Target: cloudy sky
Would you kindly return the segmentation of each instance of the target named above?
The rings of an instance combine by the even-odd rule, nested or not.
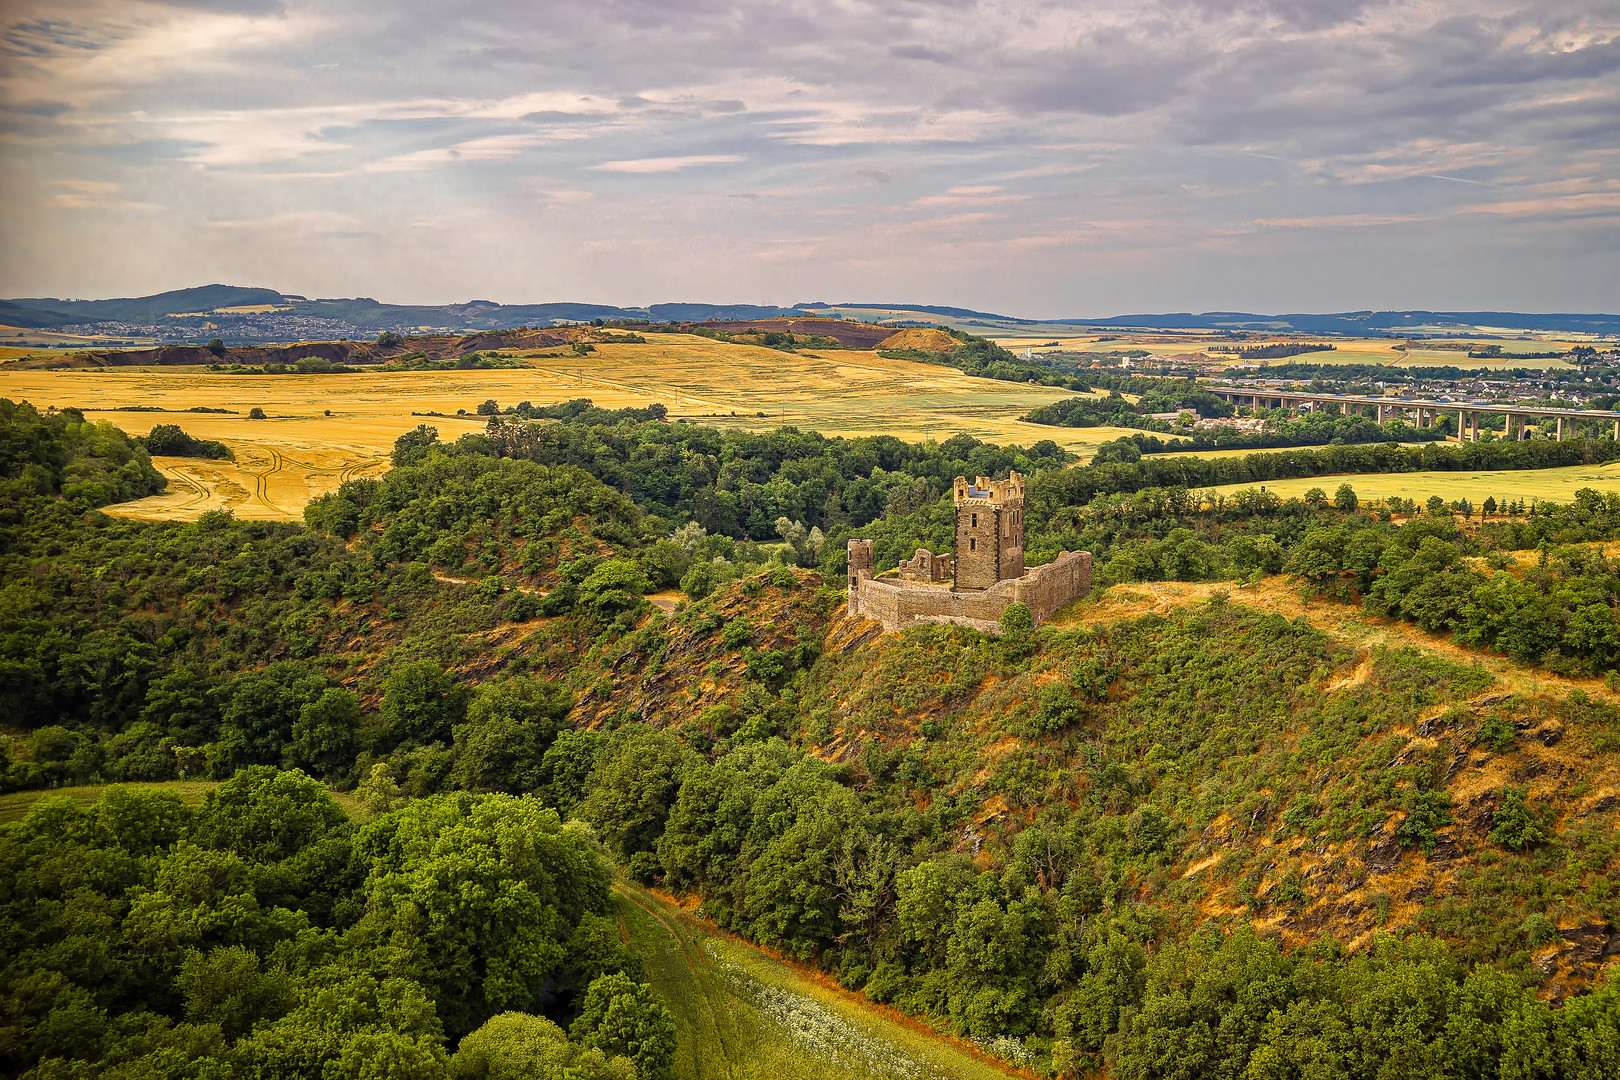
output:
[[[1372,307],[1620,312],[1620,0],[1116,0],[1061,4],[1006,0],[832,0],[828,3],[698,0],[375,0],[6,0],[1,65],[0,296],[128,296],[220,280],[316,296],[366,295],[393,302],[905,301],[963,305],[1041,317],[1189,310],[1321,311]]]

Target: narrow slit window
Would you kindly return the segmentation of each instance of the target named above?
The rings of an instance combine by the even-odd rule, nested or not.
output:
[[[976,538],[970,538],[970,552],[976,551]]]

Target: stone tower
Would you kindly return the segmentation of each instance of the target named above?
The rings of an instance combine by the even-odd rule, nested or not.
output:
[[[849,612],[852,616],[859,614],[859,581],[872,579],[874,568],[873,541],[869,539],[850,539],[847,545],[847,556],[849,587]]]
[[[1014,470],[1004,482],[978,476],[972,483],[959,475],[954,482],[955,519],[955,589],[984,589],[1004,580],[1021,578],[1024,573],[1024,479]]]

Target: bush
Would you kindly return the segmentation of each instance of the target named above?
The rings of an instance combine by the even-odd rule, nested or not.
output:
[[[630,1058],[646,1080],[662,1080],[669,1075],[675,1052],[675,1028],[669,1012],[656,998],[648,985],[635,982],[624,974],[610,974],[593,981],[586,992],[580,1016],[570,1028],[570,1038],[586,1046],[599,1049],[608,1054]]]
[[[138,439],[150,454],[157,456],[177,456],[227,460],[235,460],[232,452],[221,442],[194,438],[182,430],[179,426],[171,424],[160,424],[154,426],[144,439]]]
[[[1493,828],[1488,837],[1491,841],[1517,851],[1543,842],[1548,838],[1539,826],[1538,817],[1528,804],[1524,789],[1504,785],[1499,795],[1499,803],[1493,814]]]

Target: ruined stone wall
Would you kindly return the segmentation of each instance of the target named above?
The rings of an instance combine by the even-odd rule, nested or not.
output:
[[[880,620],[888,630],[899,630],[919,622],[953,622],[988,630],[997,627],[1002,611],[1013,602],[1026,603],[1038,625],[1057,610],[1088,592],[1091,584],[1091,558],[1089,552],[1062,553],[1054,562],[1028,571],[1020,578],[996,583],[989,588],[966,590],[899,580],[852,576],[850,614]]]
[[[869,539],[851,539],[847,545],[847,560],[849,599],[849,614],[859,615],[860,582],[872,579],[874,564],[873,542]]]
[[[918,548],[910,559],[902,560],[895,571],[896,576],[907,580],[925,582],[940,582],[952,579],[954,568],[952,557],[948,555],[936,555],[923,548]]]

